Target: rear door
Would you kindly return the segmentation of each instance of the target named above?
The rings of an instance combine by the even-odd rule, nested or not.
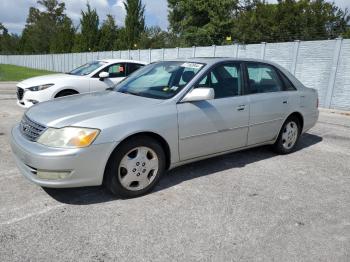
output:
[[[282,125],[288,111],[288,96],[287,92],[284,92],[284,86],[282,81],[276,68],[268,64],[252,62],[245,63],[247,80],[248,80],[247,91],[250,102],[249,133],[248,131],[248,145],[253,145],[273,140],[276,138]]]
[[[215,99],[212,100],[180,103],[177,105],[178,113],[179,135],[179,143],[180,159],[184,160],[227,151],[236,148],[245,147],[247,140],[249,111],[248,96],[241,96],[243,88],[243,78],[241,67],[239,63],[226,63],[217,66],[208,72],[209,73],[196,84],[194,88],[205,87],[213,88],[215,92]]]

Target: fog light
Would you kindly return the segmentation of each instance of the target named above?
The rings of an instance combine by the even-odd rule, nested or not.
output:
[[[37,104],[39,102],[35,100],[27,100],[33,104]]]
[[[66,178],[70,176],[71,174],[71,172],[69,171],[48,171],[38,170],[37,173],[37,177],[42,179],[53,180],[57,180]]]

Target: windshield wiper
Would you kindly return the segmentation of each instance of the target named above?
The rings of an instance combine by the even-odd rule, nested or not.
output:
[[[138,96],[143,96],[139,93],[137,93],[124,90],[125,91],[117,91],[125,94],[128,94]]]

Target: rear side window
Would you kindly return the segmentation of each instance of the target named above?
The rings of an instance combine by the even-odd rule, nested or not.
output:
[[[251,94],[258,93],[263,93],[283,91],[283,83],[274,67],[268,65],[256,63],[247,63],[247,69],[249,85],[249,91]]]
[[[145,65],[140,64],[130,63],[128,65],[128,71],[127,75],[129,75],[139,69]]]
[[[286,76],[281,72],[280,71],[280,75],[283,81],[285,89],[284,87],[285,92],[286,91],[293,91],[297,90],[290,80],[289,80],[287,76]]]

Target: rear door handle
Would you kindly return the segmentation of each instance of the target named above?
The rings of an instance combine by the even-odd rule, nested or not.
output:
[[[285,100],[284,99],[283,104],[288,104],[288,102],[289,101]]]
[[[245,105],[240,105],[237,107],[237,111],[243,111],[245,109]]]

